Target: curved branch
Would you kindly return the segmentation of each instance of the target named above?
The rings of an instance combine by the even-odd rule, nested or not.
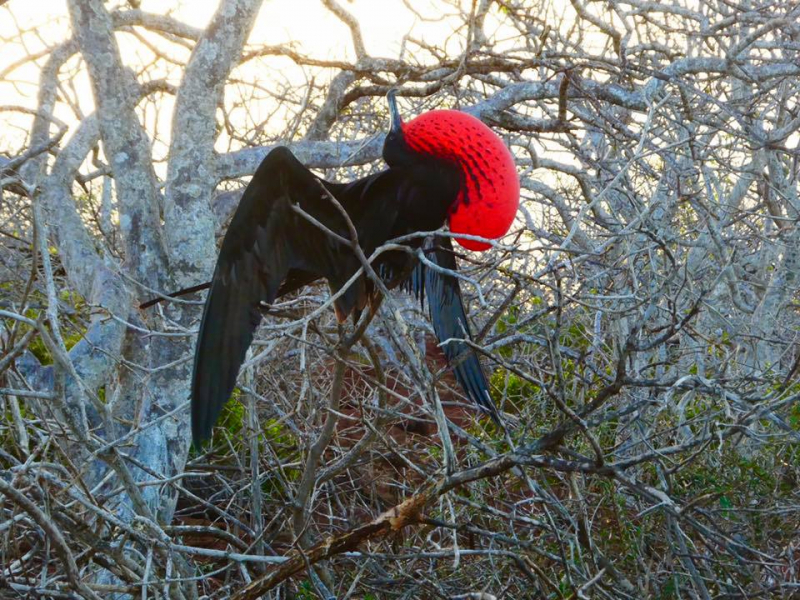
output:
[[[231,71],[236,64],[259,9],[262,0],[225,0],[220,5],[211,22],[192,53],[177,95],[174,111],[165,200],[165,236],[175,283],[182,288],[208,277],[212,270],[217,255],[214,240],[215,223],[209,200],[216,183],[213,170],[213,149],[216,136],[216,111],[223,99],[224,86]]]
[[[161,234],[157,185],[151,158],[150,141],[135,111],[136,99],[130,92],[137,87],[133,73],[124,67],[114,35],[111,17],[101,0],[70,0],[69,5],[71,23],[89,71],[99,122],[101,137],[114,174],[120,209],[120,226],[126,257],[126,263],[137,279],[144,282],[160,280],[166,264],[166,254]]]

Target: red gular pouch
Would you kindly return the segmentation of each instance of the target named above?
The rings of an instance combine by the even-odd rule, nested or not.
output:
[[[450,210],[449,224],[451,233],[473,235],[491,239],[500,238],[508,232],[518,209],[520,184],[512,154],[499,136],[478,119],[468,114],[454,110],[434,110],[421,115],[402,125],[406,141],[413,150],[451,160],[458,165],[463,175],[463,185],[456,201]],[[492,247],[488,243],[454,236],[460,245],[470,250],[483,251]]]

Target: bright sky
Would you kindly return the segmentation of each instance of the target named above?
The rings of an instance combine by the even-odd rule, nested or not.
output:
[[[11,0],[0,9],[0,106],[36,106],[38,70],[46,59],[46,50],[71,36],[66,0]],[[317,0],[265,0],[250,38],[254,44],[278,44],[291,42],[298,51],[318,59],[354,59],[349,29]],[[452,21],[442,20],[435,22],[421,21],[399,0],[357,0],[346,2],[342,0],[342,4],[360,21],[366,50],[373,56],[399,57],[404,36],[413,31],[413,36],[444,47],[457,55],[462,37],[452,35]],[[205,27],[218,5],[218,0],[142,0],[141,10],[158,14],[170,13],[177,19],[199,28]],[[2,111],[0,115],[0,151],[13,149],[21,143],[31,118]],[[87,77],[83,73],[62,87],[61,95],[71,98],[74,108],[86,115],[94,109]],[[299,69],[287,69],[283,60],[284,70],[279,73],[265,73],[264,64],[255,62],[237,73],[241,78],[263,80],[274,76],[301,87],[308,76]],[[122,34],[118,38],[125,63],[135,69],[149,62],[153,55],[131,36]],[[189,54],[179,46],[166,43],[152,34],[143,34],[180,62],[185,61]],[[448,8],[446,3],[416,0],[413,5],[424,14],[435,15]],[[74,111],[62,105],[56,116],[70,124],[75,121]],[[168,131],[166,120],[171,106],[159,107],[159,130]],[[40,54],[37,65],[29,63],[16,66],[26,56]],[[62,75],[76,69],[79,63],[76,57],[62,71]],[[178,79],[181,69],[175,68],[172,72],[156,75]],[[19,30],[28,32],[20,37]],[[117,3],[107,3],[110,9]]]

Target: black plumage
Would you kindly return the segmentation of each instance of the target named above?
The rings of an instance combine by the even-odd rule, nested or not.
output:
[[[196,348],[191,394],[192,435],[196,444],[209,438],[212,427],[234,387],[239,370],[262,316],[261,303],[271,304],[282,295],[324,277],[333,293],[339,292],[362,265],[351,244],[350,228],[331,196],[344,208],[356,231],[359,245],[367,258],[386,241],[409,234],[436,230],[444,224],[461,188],[463,173],[450,161],[414,152],[406,144],[392,97],[393,126],[385,141],[384,156],[389,168],[378,173],[346,184],[325,181],[312,173],[284,146],[272,150],[259,166],[243,196],[225,236],[207,297]],[[383,253],[371,264],[389,290],[406,282],[421,297],[426,294],[434,330],[440,342],[470,335],[457,278],[423,266],[412,251],[392,250]],[[449,342],[442,347],[448,360],[455,363],[455,376],[467,395],[495,419],[499,418],[488,394],[488,384],[475,354],[462,342]],[[368,276],[362,274],[333,304],[340,321],[361,310],[378,294]],[[426,256],[434,263],[453,272],[457,267],[450,239],[439,237],[425,241]],[[418,238],[404,243],[412,249],[419,248],[424,239]],[[317,226],[322,223],[334,236]]]

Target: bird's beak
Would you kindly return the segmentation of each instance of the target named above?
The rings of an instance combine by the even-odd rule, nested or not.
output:
[[[387,99],[389,107],[391,122],[390,130],[398,134],[402,133],[402,120],[397,105],[396,99],[397,89],[393,87],[387,94]]]

